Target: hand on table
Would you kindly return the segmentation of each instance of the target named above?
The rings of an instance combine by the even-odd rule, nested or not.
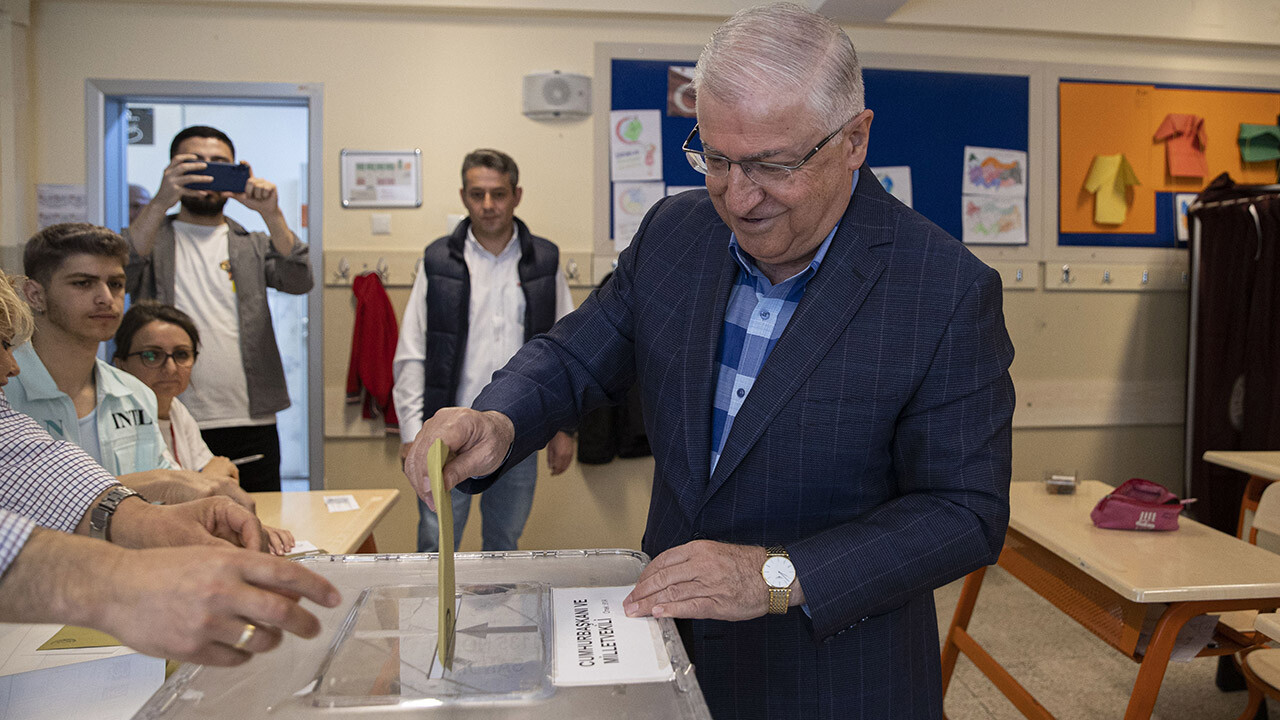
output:
[[[261,551],[268,539],[258,519],[252,512],[224,496],[216,496],[172,505],[156,506],[134,498],[127,499],[120,504],[112,520],[109,534],[112,542],[124,547],[141,548],[174,547],[192,545],[230,545]]]
[[[251,511],[255,511],[255,503],[251,496],[240,487],[237,479],[227,476],[183,470],[159,469],[145,472],[126,474],[117,478],[121,483],[140,493],[150,501],[160,501],[172,505],[212,496],[226,496]]]
[[[281,556],[287,555],[295,546],[295,539],[292,533],[285,529],[268,526],[263,526],[267,543],[267,549],[272,555]]]
[[[297,564],[266,555],[227,548],[176,548],[153,550],[123,551],[103,581],[96,621],[90,624],[113,634],[128,645],[147,654],[210,665],[233,666],[247,661],[255,653],[269,651],[279,645],[286,631],[307,639],[317,636],[321,628],[317,618],[298,604],[302,596],[327,607],[335,607],[341,600],[338,590],[323,578]],[[235,646],[251,623],[254,627],[247,642],[238,650]]]
[[[654,558],[643,570],[633,590],[624,601],[624,611],[631,617],[644,616],[713,619],[736,621],[764,616],[768,611],[769,593],[761,572],[767,554],[765,548],[699,540],[672,548]],[[803,596],[798,580],[792,583],[791,605],[803,604]]]
[[[433,512],[436,508],[427,474],[427,454],[433,442],[439,437],[452,452],[452,457],[443,469],[445,489],[450,490],[468,478],[488,475],[500,467],[514,439],[514,426],[509,418],[495,411],[481,412],[466,408],[453,407],[441,409],[426,422],[414,440],[405,461],[405,473],[418,495]]]

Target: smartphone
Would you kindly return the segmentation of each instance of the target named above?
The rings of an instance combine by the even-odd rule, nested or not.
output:
[[[193,183],[185,186],[190,189],[197,190],[227,191],[237,193],[244,192],[250,176],[250,168],[246,165],[234,163],[208,162],[206,168],[192,171],[186,174],[213,176],[212,182],[204,183]]]

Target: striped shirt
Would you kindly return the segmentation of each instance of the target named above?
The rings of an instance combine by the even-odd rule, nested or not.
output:
[[[738,411],[744,402],[770,353],[783,333],[802,297],[808,281],[816,272],[829,248],[839,224],[836,225],[818,248],[814,258],[804,270],[776,285],[771,282],[757,266],[754,260],[741,249],[734,234],[730,236],[729,249],[740,269],[727,305],[720,343],[719,370],[712,412],[712,445],[710,469],[713,474]]]
[[[96,497],[119,482],[76,445],[54,439],[29,417],[13,409],[0,390],[0,573],[4,572],[18,555],[36,525],[64,532],[73,532]]]

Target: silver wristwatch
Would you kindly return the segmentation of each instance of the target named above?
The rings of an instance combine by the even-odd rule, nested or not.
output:
[[[89,536],[95,538],[110,541],[110,532],[111,520],[119,505],[124,499],[135,496],[146,501],[139,493],[123,486],[117,486],[112,488],[100,502],[93,508],[90,518]]]

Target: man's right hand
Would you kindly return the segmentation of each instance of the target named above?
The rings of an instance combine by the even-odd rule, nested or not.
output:
[[[162,212],[171,207],[183,197],[199,196],[202,191],[188,189],[187,186],[194,183],[207,183],[213,181],[213,176],[188,173],[206,168],[207,164],[192,154],[180,154],[174,156],[164,171],[160,185],[150,203],[160,206]]]
[[[155,505],[130,498],[120,503],[112,521],[110,537],[113,543],[124,547],[137,548],[177,547],[194,545],[237,546],[256,551],[274,550],[274,541],[253,513],[223,495],[169,505]]]
[[[202,547],[123,551],[100,586],[102,602],[91,625],[106,630],[133,648],[147,654],[210,665],[233,666],[247,661],[254,653],[270,651],[281,643],[284,630],[308,639],[319,634],[320,620],[299,605],[298,599],[304,596],[326,607],[335,607],[341,600],[338,590],[323,578],[297,564],[267,555],[232,549]],[[248,622],[257,627],[243,649],[234,648]]]
[[[159,469],[145,472],[122,475],[117,478],[122,484],[140,493],[149,501],[162,501],[170,505],[223,494],[251,511],[255,511],[255,503],[251,496],[240,487],[237,480],[228,476],[201,473],[185,470]]]
[[[303,596],[330,609],[342,602],[338,590],[322,577],[298,564],[264,554],[229,548],[199,547],[129,550],[96,540],[36,527],[0,582],[0,619],[10,622],[39,622],[82,625],[109,632],[129,646],[150,655],[211,665],[234,666],[279,645],[285,631],[309,639],[321,631],[318,619],[298,604]],[[234,647],[247,630],[247,622],[256,626],[241,650]]]
[[[488,475],[501,466],[514,440],[514,425],[508,417],[496,411],[481,412],[467,408],[452,407],[441,409],[427,420],[414,440],[405,460],[405,472],[416,492],[432,510],[436,509],[427,472],[427,453],[436,439],[442,439],[453,455],[443,469],[445,489],[450,490],[468,478]]]

